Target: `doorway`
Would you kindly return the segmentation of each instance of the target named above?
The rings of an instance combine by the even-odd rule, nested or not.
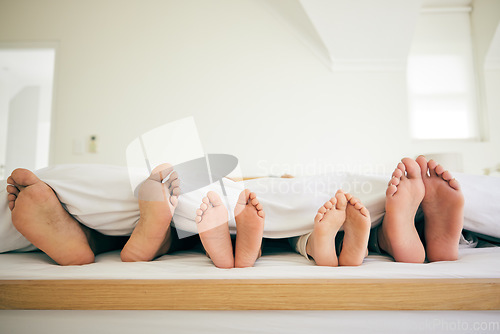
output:
[[[45,167],[49,165],[50,142],[55,55],[55,48],[5,48],[0,45],[0,179],[4,179],[16,168],[21,167],[33,170]]]

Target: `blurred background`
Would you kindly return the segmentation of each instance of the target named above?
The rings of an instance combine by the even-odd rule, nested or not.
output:
[[[500,167],[500,0],[105,0],[0,0],[0,179],[17,167],[34,169],[56,164],[83,163],[126,165],[125,151],[129,143],[143,133],[174,120],[194,116],[205,153],[226,153],[238,157],[244,176],[317,174],[337,170],[388,174],[403,156],[426,154],[437,159],[450,169],[469,173],[494,175]],[[183,138],[178,138],[178,145],[182,150]]]

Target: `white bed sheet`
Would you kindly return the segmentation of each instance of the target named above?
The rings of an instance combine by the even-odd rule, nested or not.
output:
[[[102,254],[96,257],[96,262],[90,265],[63,267],[56,264],[42,252],[28,253],[12,253],[0,254],[0,280],[15,279],[323,279],[380,278],[384,279],[405,278],[500,278],[500,247],[489,247],[487,248],[460,248],[458,261],[420,264],[396,263],[389,257],[378,255],[370,255],[360,267],[319,267],[295,252],[281,251],[273,248],[265,252],[252,268],[218,269],[212,263],[201,251],[193,250],[179,252],[164,256],[152,262],[126,263],[120,262],[119,251]]]

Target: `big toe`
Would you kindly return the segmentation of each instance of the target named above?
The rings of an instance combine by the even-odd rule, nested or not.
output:
[[[408,178],[412,179],[417,178],[422,178],[421,169],[418,163],[414,160],[410,158],[406,158],[402,159],[402,161],[405,166]]]
[[[213,191],[209,191],[207,194],[207,196],[211,204],[214,206],[222,205],[222,201],[220,197],[217,193]]]
[[[416,162],[418,163],[421,173],[422,177],[423,178],[427,176],[428,167],[428,163],[426,158],[422,155],[421,155],[416,158]]]
[[[18,168],[13,171],[10,177],[10,180],[12,180],[18,185],[24,186],[28,186],[40,181],[40,179],[32,172],[26,169],[20,168]]]
[[[335,196],[337,200],[336,208],[340,210],[345,210],[347,205],[347,199],[345,193],[341,190],[339,189],[336,194]]]

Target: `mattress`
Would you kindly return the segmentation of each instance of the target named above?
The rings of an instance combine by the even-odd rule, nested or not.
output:
[[[105,253],[97,256],[94,264],[65,267],[56,264],[42,252],[0,254],[0,280],[23,279],[27,280],[48,279],[347,279],[376,278],[380,279],[411,278],[500,278],[500,247],[460,248],[458,261],[417,264],[396,263],[389,257],[381,255],[369,255],[360,267],[320,267],[291,250],[289,245],[284,240],[267,242],[263,255],[256,263],[254,267],[248,268],[218,269],[214,266],[211,261],[200,249],[196,249],[168,254],[150,262],[122,263],[118,251]]]

